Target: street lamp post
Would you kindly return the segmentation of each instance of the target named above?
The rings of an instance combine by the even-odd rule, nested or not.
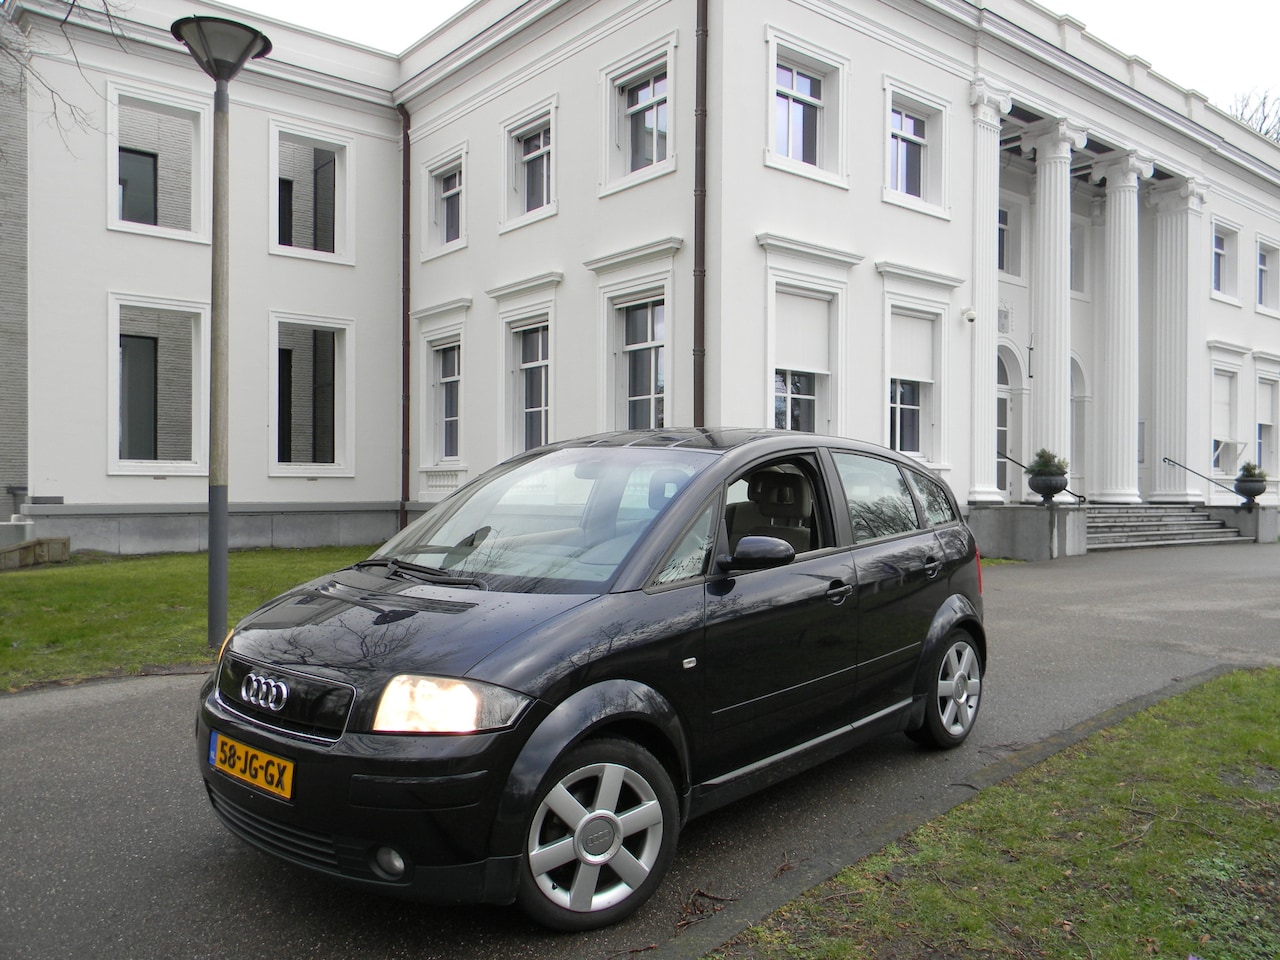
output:
[[[229,166],[228,157],[229,102],[228,86],[248,60],[267,56],[273,47],[262,32],[237,22],[215,17],[186,17],[171,24],[172,35],[184,44],[203,71],[215,80],[212,197],[213,202],[210,355],[208,539],[208,646],[215,649],[221,644],[227,629],[228,583],[228,364],[229,353],[228,310],[229,286],[228,213]]]

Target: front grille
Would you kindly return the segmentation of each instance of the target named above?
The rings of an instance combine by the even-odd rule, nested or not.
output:
[[[342,736],[355,698],[355,688],[348,684],[336,682],[257,662],[229,654],[223,658],[218,671],[218,699],[227,707],[261,724],[291,733],[328,740],[337,740]],[[273,710],[247,701],[244,695],[246,679],[252,675],[287,686],[288,692],[281,709]]]
[[[216,792],[206,784],[208,795],[214,811],[231,832],[251,845],[288,861],[329,873],[365,879],[378,879],[368,864],[361,845],[343,841],[331,835],[305,830],[256,813]]]

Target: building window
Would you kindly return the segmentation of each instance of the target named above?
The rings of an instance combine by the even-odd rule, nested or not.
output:
[[[1255,462],[1269,474],[1275,472],[1277,461],[1276,438],[1277,402],[1280,398],[1280,384],[1273,380],[1260,380],[1258,384],[1257,397],[1257,420]]]
[[[890,383],[889,422],[889,445],[891,449],[910,454],[921,455],[921,417],[923,386],[919,381],[892,379]]]
[[[643,429],[665,427],[665,303],[661,299],[628,305],[621,309],[624,332],[623,356],[626,388],[626,429]]]
[[[1238,230],[1221,222],[1215,222],[1213,234],[1212,269],[1212,292],[1220,297],[1233,300],[1238,296],[1236,277],[1238,260]]]
[[[295,323],[279,323],[277,338],[277,463],[335,463],[337,413],[336,397],[337,347],[341,334],[332,328],[313,327]]]
[[[441,174],[436,178],[439,191],[439,207],[440,211],[438,225],[441,232],[441,242],[447,244],[459,240],[462,234],[462,172],[460,168]]]
[[[119,219],[138,223],[158,225],[157,198],[157,172],[158,156],[152,153],[120,147],[119,152]]]
[[[350,387],[354,376],[354,348],[351,320],[273,313],[270,343],[272,355],[269,380],[272,407],[271,426],[272,438],[270,475],[276,476],[303,475],[350,476],[354,470],[353,451],[354,394]]]
[[[844,188],[849,187],[841,112],[844,78],[848,72],[848,60],[797,38],[769,32],[769,88],[772,92],[769,103],[769,137],[766,143],[765,164]]]
[[[668,105],[667,98],[668,74],[664,69],[653,75],[624,86],[621,92],[625,102],[624,112],[629,148],[628,171],[634,172],[664,161],[667,156]]]
[[[630,57],[610,65],[602,71],[602,87],[605,92],[605,128],[610,134],[605,145],[603,193],[623,188],[675,170],[675,142],[671,122],[676,87],[672,68],[675,40],[673,34]]]
[[[1212,389],[1212,438],[1211,465],[1214,473],[1235,474],[1237,455],[1236,450],[1238,445],[1234,436],[1235,394],[1236,379],[1233,373],[1214,369]]]
[[[890,189],[919,198],[924,197],[924,165],[927,146],[925,118],[914,115],[902,108],[894,107],[891,112],[890,157]]]
[[[774,426],[778,429],[813,432],[816,428],[818,374],[810,372],[779,369],[775,371],[774,388],[774,399],[775,409]]]
[[[882,193],[885,201],[937,216],[948,216],[947,208],[946,129],[947,103],[925,92],[890,78],[886,78],[886,108],[884,142],[886,174]]]
[[[108,87],[109,114],[114,120],[109,133],[108,174],[110,181],[108,220],[109,228],[195,240],[207,228],[210,217],[209,202],[196,184],[207,183],[211,173],[204,149],[210,118],[207,106],[189,104],[184,96],[133,88],[110,80]]]
[[[555,153],[553,148],[556,99],[554,97],[504,122],[503,128],[508,176],[501,214],[503,227],[515,227],[556,213]]]
[[[117,346],[111,358],[109,429],[112,473],[198,473],[199,439],[208,416],[199,396],[202,356],[207,355],[202,333],[201,313],[177,303],[159,301],[121,300],[113,295],[108,331]]]
[[[460,345],[456,343],[435,347],[434,352],[436,371],[437,455],[439,460],[456,459],[460,456],[460,390],[461,382]]]
[[[339,130],[307,127],[280,120],[271,120],[272,205],[275,215],[271,228],[272,254],[350,263],[354,260],[354,241],[349,207],[354,188],[354,138]]]
[[[523,439],[522,450],[529,450],[547,443],[549,439],[549,329],[546,324],[515,332],[518,343],[518,415],[520,435]]]
[[[520,179],[523,193],[523,205],[525,212],[530,212],[546,206],[550,202],[551,178],[551,130],[549,126],[519,138],[523,175]]]
[[[1280,249],[1275,245],[1259,239],[1257,246],[1257,305],[1270,310],[1280,310]]]
[[[1069,257],[1070,269],[1070,291],[1075,294],[1085,294],[1087,290],[1087,259],[1089,227],[1085,221],[1075,221],[1072,226],[1070,237]]]
[[[1021,204],[1011,198],[1002,202],[998,210],[997,229],[997,269],[1008,278],[1021,278],[1023,208]]]
[[[797,67],[780,62],[776,66],[775,117],[775,151],[780,156],[816,166],[819,161],[819,134],[822,105],[822,79]]]

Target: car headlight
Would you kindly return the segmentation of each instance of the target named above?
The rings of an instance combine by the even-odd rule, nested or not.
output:
[[[382,694],[373,727],[374,732],[427,733],[472,733],[501,728],[512,724],[529,699],[508,689],[478,682],[430,676],[398,675],[388,683]]]

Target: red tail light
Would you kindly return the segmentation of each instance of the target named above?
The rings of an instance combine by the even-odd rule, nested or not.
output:
[[[980,552],[975,547],[975,560],[977,567],[977,577],[979,593],[980,597],[983,593],[982,568]]]

